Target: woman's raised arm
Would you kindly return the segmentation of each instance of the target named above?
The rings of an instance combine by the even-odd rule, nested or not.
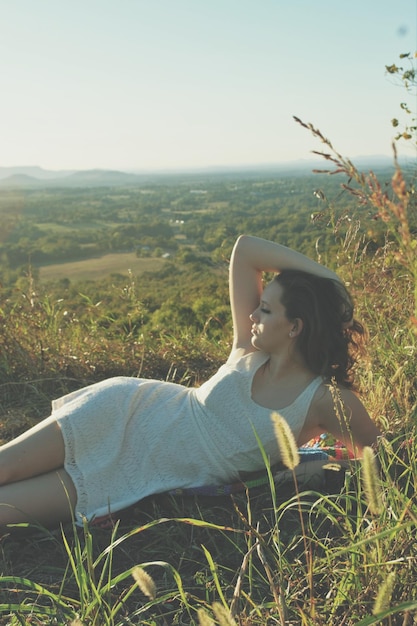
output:
[[[278,272],[285,269],[299,270],[334,280],[340,280],[338,276],[333,271],[300,253],[281,244],[257,237],[245,235],[241,235],[236,241],[232,255],[232,260],[234,255],[236,255],[239,263],[245,263],[248,267],[252,267],[260,271],[271,271]]]
[[[262,274],[267,271],[278,272],[285,269],[294,269],[303,271],[328,278],[339,280],[336,274],[324,266],[289,248],[280,244],[257,237],[242,235],[237,240],[231,254],[229,284],[231,309],[233,322],[234,334],[233,351],[238,349],[245,353],[253,350],[251,343],[251,322],[248,316],[258,307],[262,289]]]

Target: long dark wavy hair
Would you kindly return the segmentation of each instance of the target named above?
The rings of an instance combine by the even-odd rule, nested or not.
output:
[[[364,353],[365,330],[362,324],[354,318],[354,307],[352,299],[346,288],[338,281],[295,270],[284,270],[273,279],[281,285],[283,292],[281,302],[285,308],[287,319],[301,318],[304,327],[297,339],[297,348],[305,360],[306,365],[312,372],[329,380],[333,379],[338,383],[350,389],[354,389],[354,367],[359,356]]]

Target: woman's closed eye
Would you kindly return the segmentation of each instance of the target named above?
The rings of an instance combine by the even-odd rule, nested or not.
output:
[[[268,314],[271,312],[270,310],[265,308],[266,307],[261,307],[260,310],[262,312]]]

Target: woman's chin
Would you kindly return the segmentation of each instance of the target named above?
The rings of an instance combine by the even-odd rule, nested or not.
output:
[[[251,343],[253,347],[259,350],[260,348],[261,350],[259,343],[257,335],[252,335],[251,339]]]

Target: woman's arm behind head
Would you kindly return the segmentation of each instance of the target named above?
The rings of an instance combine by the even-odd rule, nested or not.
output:
[[[234,340],[233,349],[240,349],[244,351],[252,350],[251,343],[251,323],[248,316],[258,307],[263,287],[262,280],[264,272],[280,272],[284,270],[296,270],[305,272],[312,276],[319,276],[338,281],[337,275],[326,267],[321,265],[298,252],[280,244],[260,238],[241,234],[236,241],[232,253],[230,262],[229,281],[230,300],[234,331]]]

